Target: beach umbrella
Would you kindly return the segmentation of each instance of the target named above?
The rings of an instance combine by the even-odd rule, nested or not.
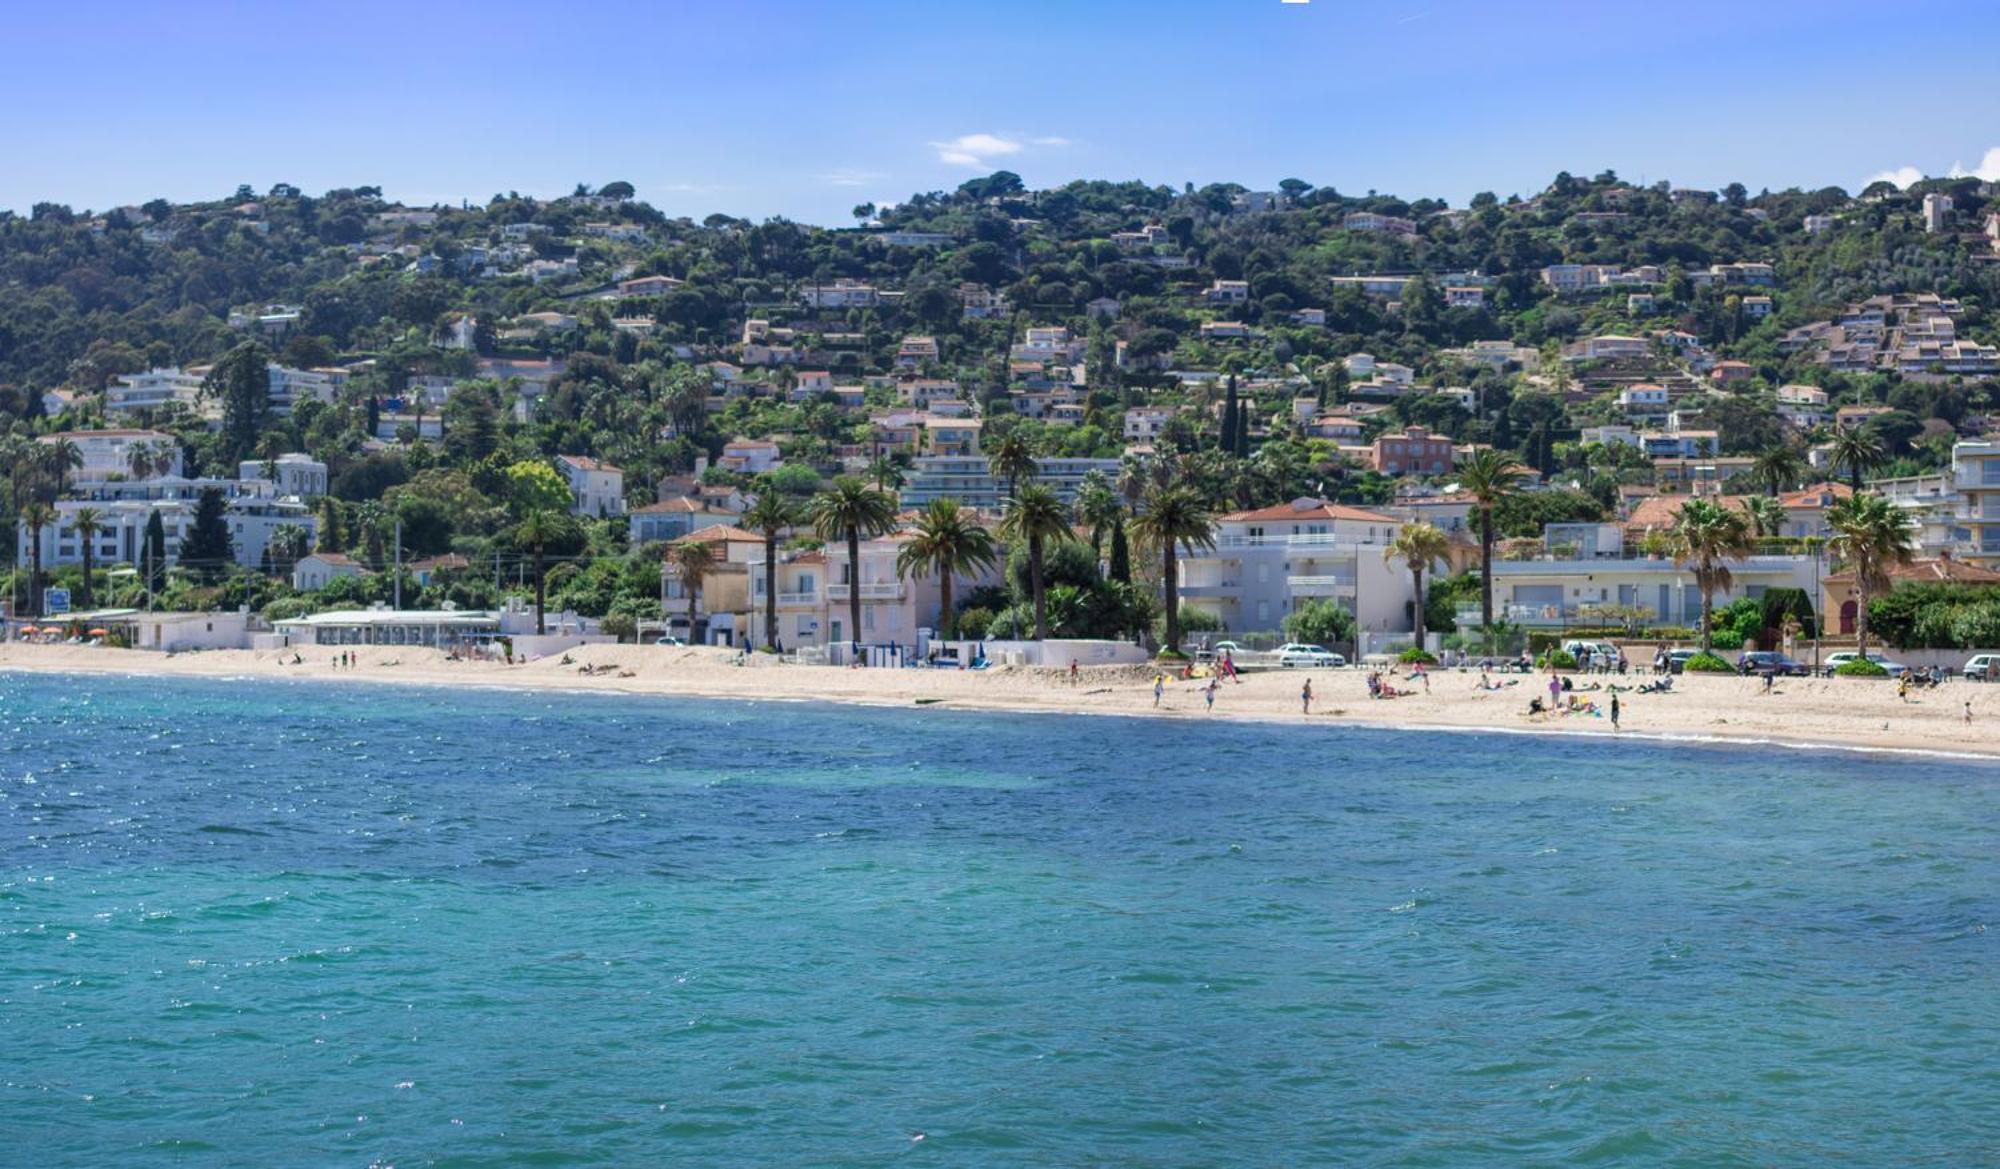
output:
[[[108,635],[109,631],[103,628],[92,628],[87,631],[87,635],[92,636],[104,636]]]
[[[39,633],[40,629],[34,625],[22,625],[18,631],[20,634],[27,635]]]

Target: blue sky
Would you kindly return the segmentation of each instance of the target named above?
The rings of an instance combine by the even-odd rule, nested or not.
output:
[[[545,196],[623,178],[669,214],[738,213],[844,224],[854,203],[893,201],[1005,166],[1039,187],[1078,177],[1273,186],[1280,178],[1463,202],[1476,191],[1532,193],[1559,170],[1698,186],[1860,186],[1885,171],[2000,173],[2000,89],[1991,84],[2000,5],[1953,6],[1947,20],[1875,0],[1598,2],[1479,0],[1068,0],[845,0],[666,0],[662,3],[377,2],[109,3],[81,11],[27,3],[7,11],[8,66],[0,75],[0,209],[53,200],[96,209],[161,196],[179,201],[287,180],[309,191],[371,183],[408,202],[479,200],[510,190]]]

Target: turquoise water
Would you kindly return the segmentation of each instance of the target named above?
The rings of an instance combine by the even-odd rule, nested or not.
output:
[[[29,1166],[879,1166],[1976,1165],[2000,1162],[1999,768],[1835,753],[1295,727],[254,682],[0,676],[0,1164]]]

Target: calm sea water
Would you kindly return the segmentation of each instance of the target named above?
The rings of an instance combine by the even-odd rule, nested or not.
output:
[[[2000,1158],[2000,768],[1847,754],[1177,722],[250,682],[0,676],[0,1164],[31,1166],[878,1166],[1982,1165]]]

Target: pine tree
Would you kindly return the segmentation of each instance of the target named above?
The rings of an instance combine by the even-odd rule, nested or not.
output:
[[[203,394],[219,400],[222,414],[221,430],[226,461],[231,465],[254,455],[258,437],[270,415],[269,372],[270,354],[258,342],[246,341],[229,350],[212,368],[203,383]]]
[[[163,589],[165,582],[166,560],[166,546],[163,519],[158,509],[150,513],[141,544],[142,575],[150,598]]]
[[[1247,398],[1239,401],[1237,411],[1237,418],[1234,430],[1235,441],[1232,451],[1238,458],[1247,458],[1249,454],[1250,425],[1252,400]]]

